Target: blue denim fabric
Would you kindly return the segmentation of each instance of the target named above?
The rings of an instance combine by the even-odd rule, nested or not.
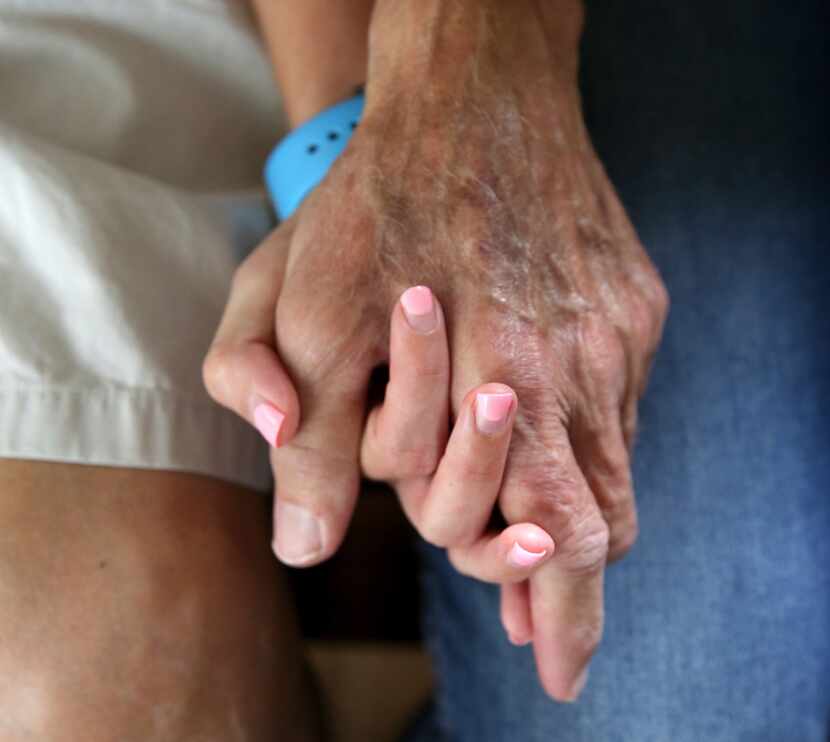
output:
[[[582,68],[586,113],[596,146],[673,298],[671,315],[642,411],[634,468],[641,524],[641,538],[628,557],[608,569],[606,584],[606,632],[581,700],[572,706],[549,700],[538,685],[531,650],[509,645],[499,624],[497,590],[456,575],[441,551],[424,546],[425,625],[439,680],[435,729],[422,739],[542,742],[826,742],[830,737],[830,252],[827,170],[829,138],[825,51],[826,32],[818,2],[651,2],[607,0],[590,5]]]

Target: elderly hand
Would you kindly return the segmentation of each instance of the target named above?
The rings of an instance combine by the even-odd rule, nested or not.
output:
[[[429,507],[412,508],[412,492],[438,477],[444,453],[442,438],[415,414],[424,400],[398,394],[397,413],[384,421],[383,434],[363,443],[367,386],[373,368],[389,361],[388,314],[407,286],[426,284],[442,302],[450,349],[446,380],[437,369],[432,398],[449,382],[449,407],[457,423],[469,420],[476,397],[470,391],[492,381],[510,386],[518,398],[509,455],[501,478],[493,465],[478,471],[482,502],[497,502],[508,524],[534,524],[553,538],[556,551],[527,581],[503,586],[502,619],[515,642],[532,640],[542,684],[554,698],[566,700],[577,696],[603,627],[602,587],[605,562],[626,553],[638,533],[629,464],[637,410],[667,310],[666,291],[634,232],[590,144],[581,115],[575,72],[580,18],[550,26],[544,4],[483,2],[392,4],[379,0],[373,20],[366,112],[352,142],[319,188],[237,271],[228,308],[205,366],[205,382],[214,397],[259,426],[274,444],[272,463],[279,486],[275,516],[275,551],[288,564],[314,564],[334,553],[343,537],[359,489],[361,445],[368,472],[396,482],[411,517],[425,538],[449,549],[456,566],[475,575],[485,517],[468,518],[462,501],[476,498],[476,488],[458,487],[453,507],[436,518]],[[429,8],[442,15],[427,23]]]

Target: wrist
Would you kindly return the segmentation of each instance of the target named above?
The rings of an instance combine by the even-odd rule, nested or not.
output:
[[[304,89],[296,91],[296,94],[285,97],[285,106],[291,130],[296,129],[327,109],[352,97],[363,88],[363,84],[358,84],[349,80],[320,80],[317,84],[313,84]]]
[[[322,111],[354,95],[355,89],[366,83],[367,49],[367,32],[373,0],[349,0],[345,3],[328,0],[304,0],[300,2],[276,2],[272,0],[253,0],[262,33],[275,70],[275,75],[282,94],[285,112],[292,130]]]
[[[445,86],[449,88],[469,85],[473,76],[485,75],[485,84],[508,78],[512,87],[523,80],[533,85],[552,76],[576,85],[579,40],[582,32],[584,12],[582,0],[518,0],[508,3],[501,0],[376,0],[369,31],[367,102],[370,106],[390,88],[416,90],[431,95]]]
[[[265,180],[276,212],[281,221],[289,218],[307,196],[326,176],[330,168],[344,150],[362,115],[364,96],[359,93],[317,114],[289,133],[276,147],[266,161],[264,172]]]

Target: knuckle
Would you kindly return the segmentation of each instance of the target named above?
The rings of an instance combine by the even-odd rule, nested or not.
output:
[[[284,361],[297,369],[304,380],[311,384],[337,374],[345,374],[344,381],[351,383],[360,381],[362,386],[364,375],[371,366],[376,354],[376,348],[385,338],[379,322],[380,313],[370,311],[366,306],[345,308],[339,299],[319,304],[313,304],[293,298],[288,301],[281,301],[277,309],[277,335],[280,354]]]
[[[670,308],[670,296],[667,288],[661,278],[657,276],[653,284],[654,305],[658,316],[661,321],[667,316]]]
[[[605,485],[597,489],[597,498],[599,502],[602,516],[611,529],[611,541],[615,535],[615,529],[623,527],[630,521],[636,519],[636,508],[632,486],[616,486],[606,483]]]
[[[446,527],[441,525],[430,519],[426,519],[418,525],[418,531],[422,538],[428,543],[436,547],[447,549],[455,545],[453,536],[448,531]]]
[[[225,345],[215,345],[211,347],[202,364],[202,376],[203,384],[210,397],[220,403],[224,403],[227,395],[227,388],[231,374],[232,360],[232,355],[229,348]]]
[[[442,509],[440,515],[436,512],[431,512],[427,507],[422,516],[421,521],[418,525],[418,531],[424,540],[436,547],[448,549],[455,547],[462,547],[467,546],[473,542],[475,537],[462,513],[448,513]]]
[[[570,442],[564,429],[560,429],[555,435],[544,442],[536,441],[511,451],[500,503],[504,516],[511,522],[534,520],[560,533],[567,532],[576,515],[593,500],[580,471],[571,457]]]
[[[288,458],[283,457],[276,460],[275,479],[278,483],[277,495],[307,508],[326,523],[328,549],[341,539],[348,523],[360,485],[360,474],[356,460],[346,452],[336,452],[328,447],[321,447],[317,444],[300,443],[295,439],[282,449]]]
[[[610,528],[597,507],[589,509],[589,514],[578,520],[563,540],[561,545],[562,562],[565,567],[574,572],[584,572],[589,573],[602,568],[607,560],[610,540]]]
[[[589,453],[590,459],[586,468],[589,478],[591,487],[597,495],[601,495],[603,503],[612,509],[628,506],[633,502],[633,484],[630,466],[630,458],[622,440],[614,433],[612,440],[600,433],[591,442]]]
[[[261,244],[249,253],[233,272],[231,283],[232,288],[245,289],[253,285],[263,285],[272,284],[281,272],[287,252],[289,234],[281,228],[270,233]]]
[[[283,449],[290,454],[290,467],[292,481],[301,483],[311,489],[317,485],[326,481],[337,482],[351,481],[356,473],[356,461],[349,453],[332,447],[322,445],[320,441],[306,442],[295,439]],[[339,502],[338,498],[334,498],[332,502]]]
[[[633,494],[632,480],[628,452],[616,438],[613,445],[609,444],[596,446],[592,452],[592,464],[602,475],[610,501],[622,503],[630,500]]]
[[[631,551],[637,541],[639,534],[639,527],[635,516],[635,518],[622,525],[611,525],[610,530],[610,538],[608,552],[608,561],[615,561],[621,558]]]
[[[478,341],[472,352],[480,354],[480,363],[488,369],[490,377],[501,379],[515,388],[543,389],[548,386],[552,371],[556,370],[556,365],[551,363],[551,339],[541,328],[528,321],[522,325],[522,343],[516,343],[515,325],[501,317],[495,317],[484,309],[476,308],[475,313],[470,309],[464,317],[466,323],[479,323],[493,331],[485,340]]]
[[[262,253],[258,251],[254,251],[241,263],[236,267],[232,275],[231,282],[231,293],[243,292],[247,290],[252,284],[261,280],[262,274],[261,258]]]
[[[642,349],[650,348],[652,344],[652,339],[658,319],[655,313],[645,297],[634,295],[629,300],[627,312],[627,321],[629,332],[634,342]]]
[[[668,313],[670,300],[668,292],[655,267],[651,266],[646,279],[639,283],[632,293],[627,307],[628,317],[628,327],[635,341],[644,348],[649,349],[655,347],[659,339],[662,328]]]
[[[603,517],[610,529],[609,544],[609,551],[612,551],[622,543],[632,545],[637,538],[638,528],[638,516],[633,487],[623,488],[609,488],[601,494],[600,506]]]
[[[399,442],[392,444],[389,448],[389,459],[395,462],[395,470],[400,478],[408,478],[427,477],[433,474],[437,468],[440,458],[440,452],[436,445],[406,446]]]
[[[544,462],[536,465],[522,467],[519,477],[519,486],[508,488],[501,503],[504,514],[509,522],[518,522],[529,519],[551,524],[555,527],[567,524],[575,503],[579,496],[580,483],[574,472],[555,462]]]
[[[623,415],[622,422],[623,435],[630,448],[631,447],[636,438],[638,425],[638,417],[636,407],[632,405],[632,407]]]
[[[607,383],[615,379],[624,367],[624,356],[623,349],[614,327],[602,317],[595,313],[587,313],[579,323],[579,340],[577,349],[580,367],[584,374],[600,383]]]
[[[638,261],[637,279],[636,283],[647,298],[649,304],[655,314],[662,318],[668,313],[670,302],[670,296],[660,273],[644,246],[637,240],[638,250],[643,260]]]
[[[469,454],[457,457],[452,463],[454,473],[453,477],[456,481],[483,487],[490,485],[501,474],[503,466],[503,457],[490,455],[484,456],[474,456]]]

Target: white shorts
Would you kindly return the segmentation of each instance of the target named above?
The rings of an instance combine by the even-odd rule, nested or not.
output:
[[[263,489],[270,481],[266,444],[252,428],[208,398],[201,380],[201,363],[221,315],[235,265],[273,226],[261,182],[263,160],[285,127],[271,73],[246,5],[227,0],[0,0],[0,457],[192,471]]]

